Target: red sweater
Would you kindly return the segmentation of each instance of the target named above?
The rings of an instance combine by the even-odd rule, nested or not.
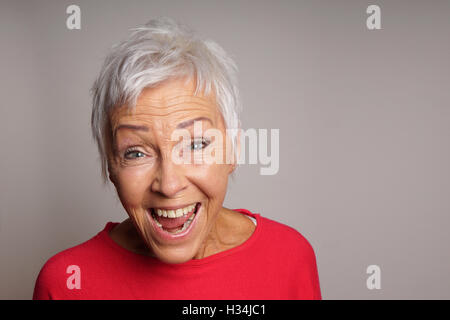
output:
[[[256,219],[257,225],[251,237],[244,243],[231,249],[200,259],[195,259],[179,264],[166,264],[152,257],[136,254],[121,247],[110,238],[109,232],[117,223],[108,222],[103,230],[91,239],[79,245],[63,251],[50,258],[40,271],[34,290],[33,299],[196,299],[238,300],[245,299],[263,300],[290,299],[321,299],[321,295],[314,251],[308,241],[295,229],[240,208],[238,211]]]

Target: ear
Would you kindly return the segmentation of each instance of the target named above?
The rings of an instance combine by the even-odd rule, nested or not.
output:
[[[114,161],[113,154],[114,152],[112,144],[111,127],[111,125],[109,121],[107,125],[108,126],[106,132],[107,132],[107,136],[105,138],[105,144],[107,159],[106,163],[108,175],[108,179],[115,185],[116,180],[115,179],[115,175],[112,168],[112,161]]]

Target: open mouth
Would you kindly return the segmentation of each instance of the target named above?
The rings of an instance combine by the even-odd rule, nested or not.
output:
[[[194,219],[201,205],[198,201],[197,203],[192,204],[185,207],[171,210],[156,208],[150,208],[151,215],[157,227],[166,232],[173,235],[179,234],[183,232],[188,229]]]

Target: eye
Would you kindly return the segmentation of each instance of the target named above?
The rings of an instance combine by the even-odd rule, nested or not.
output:
[[[209,140],[208,140],[204,138],[199,138],[201,139],[197,139],[193,140],[192,144],[191,145],[191,150],[197,151],[205,148],[210,144]]]
[[[145,155],[144,153],[139,151],[140,150],[127,150],[124,155],[125,158],[128,159],[134,159],[144,157]]]

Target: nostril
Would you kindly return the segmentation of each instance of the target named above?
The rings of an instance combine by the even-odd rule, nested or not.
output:
[[[184,176],[172,165],[165,162],[160,164],[159,171],[153,182],[150,189],[154,192],[158,192],[166,197],[172,197],[177,195],[180,191],[184,190],[187,186],[186,180]]]

